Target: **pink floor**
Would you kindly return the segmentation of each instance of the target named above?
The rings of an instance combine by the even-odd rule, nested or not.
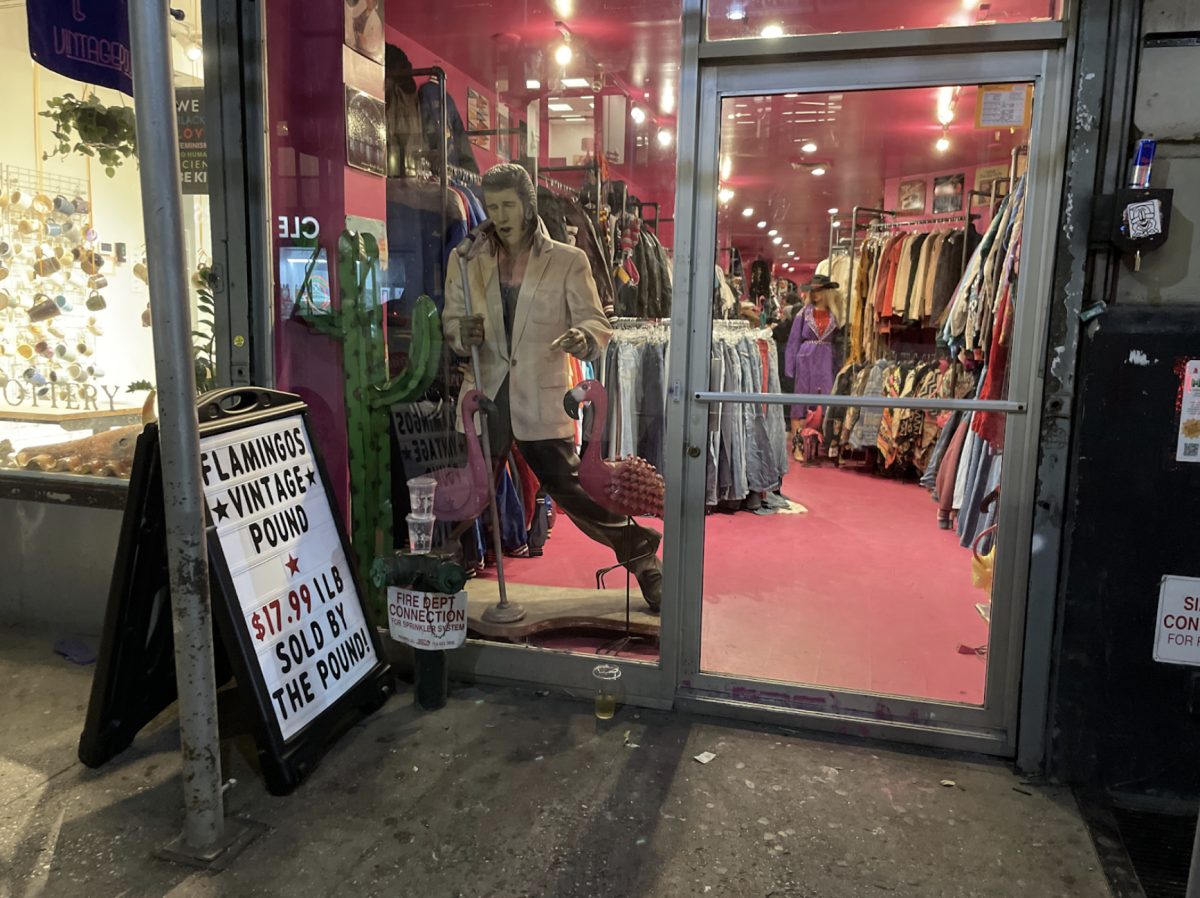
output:
[[[958,545],[956,533],[937,529],[934,506],[926,490],[861,472],[824,467],[806,468],[794,464],[785,481],[783,494],[809,508],[805,515],[710,514],[706,519],[705,568],[702,626],[702,668],[707,671],[850,690],[977,704],[983,701],[985,660],[957,649],[987,642],[987,628],[974,606],[984,595],[970,583],[970,552]],[[561,514],[542,558],[505,560],[512,582],[594,589],[594,570],[612,562],[608,550],[589,541]],[[587,640],[560,640],[553,647],[591,652],[594,643]]]

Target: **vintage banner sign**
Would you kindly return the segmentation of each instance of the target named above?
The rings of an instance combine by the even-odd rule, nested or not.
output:
[[[464,590],[452,595],[423,592],[399,587],[391,587],[388,591],[388,611],[390,635],[394,639],[417,649],[433,651],[455,649],[464,643],[467,632],[467,594]]]
[[[26,9],[30,55],[38,64],[71,80],[114,89],[133,97],[128,14],[126,0],[27,0]]]
[[[379,662],[302,416],[295,415],[201,438],[201,470],[205,499],[217,534],[240,611],[282,736],[289,739],[371,672]]]

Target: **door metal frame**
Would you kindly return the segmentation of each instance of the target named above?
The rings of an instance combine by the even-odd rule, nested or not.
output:
[[[666,524],[679,545],[688,547],[686,565],[676,552],[663,607],[679,611],[673,623],[664,612],[664,666],[673,665],[678,682],[676,704],[755,719],[784,714],[802,717],[805,726],[1006,755],[1013,751],[1016,733],[1039,418],[1042,383],[1038,363],[1042,357],[1067,129],[1059,127],[1069,94],[1060,39],[1051,49],[995,49],[982,53],[935,53],[877,58],[865,67],[859,57],[782,61],[770,55],[761,62],[704,65],[692,97],[697,114],[689,121],[690,103],[681,104],[676,273],[673,308],[689,308],[690,316],[673,316],[671,345],[688,347],[671,360],[675,421],[687,444],[703,445],[707,427],[707,370],[712,327],[711,303],[688,300],[713,295],[721,99],[791,92],[840,92],[963,84],[1030,82],[1035,84],[1034,122],[1030,137],[1029,182],[1008,397],[1000,409],[1008,415],[998,544],[1014,547],[997,553],[994,594],[1008,598],[994,605],[984,707],[976,707],[911,698],[849,692],[705,672],[701,669],[704,521],[705,464],[680,452],[668,460],[668,484],[675,488]],[[1061,39],[1066,28],[1054,22]]]

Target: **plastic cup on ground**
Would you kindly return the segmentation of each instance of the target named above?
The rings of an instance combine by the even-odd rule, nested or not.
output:
[[[593,677],[596,683],[595,710],[595,717],[600,720],[609,720],[614,716],[620,693],[621,668],[612,664],[601,664],[595,666],[593,670]]]

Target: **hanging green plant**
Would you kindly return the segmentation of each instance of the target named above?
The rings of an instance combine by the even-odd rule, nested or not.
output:
[[[43,153],[44,160],[74,152],[97,159],[104,168],[106,175],[111,178],[122,163],[137,154],[135,115],[133,109],[123,105],[107,106],[93,93],[82,100],[69,93],[47,100],[47,110],[38,114],[53,121],[52,135],[59,142],[53,151]]]

